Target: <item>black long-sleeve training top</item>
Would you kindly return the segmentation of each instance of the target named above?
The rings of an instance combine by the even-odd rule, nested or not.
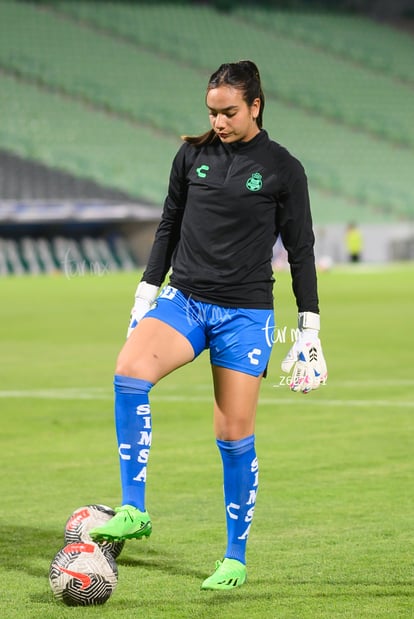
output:
[[[273,286],[272,253],[274,244],[279,234],[287,251],[291,272],[293,289],[299,311],[319,312],[314,254],[314,238],[306,175],[300,162],[283,147],[268,138],[266,130],[261,130],[251,141],[226,144],[219,141],[199,147],[185,142],[176,154],[172,165],[167,196],[147,266],[142,279],[157,286],[161,286],[171,266],[170,283],[194,299],[229,307],[256,308],[268,309],[273,307]]]

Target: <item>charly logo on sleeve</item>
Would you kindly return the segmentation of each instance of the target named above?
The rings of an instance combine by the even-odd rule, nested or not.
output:
[[[261,189],[263,185],[262,176],[259,172],[257,172],[252,174],[250,178],[246,181],[246,187],[251,191],[257,191]]]

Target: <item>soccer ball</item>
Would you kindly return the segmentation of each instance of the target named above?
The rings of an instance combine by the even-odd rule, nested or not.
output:
[[[64,533],[65,544],[87,541],[93,541],[89,534],[90,530],[105,523],[116,514],[109,506],[98,504],[92,504],[80,507],[73,512],[66,522]],[[105,552],[109,552],[115,560],[118,557],[124,547],[125,541],[103,541],[98,543]]]
[[[118,572],[116,563],[110,554],[104,553],[98,544],[91,542],[70,543],[57,552],[51,563],[49,573],[49,582],[55,598],[70,606],[86,606],[104,604],[109,598],[117,585]]]

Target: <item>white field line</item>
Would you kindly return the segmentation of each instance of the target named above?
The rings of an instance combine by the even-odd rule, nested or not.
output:
[[[347,399],[311,400],[312,396],[304,396],[301,394],[292,394],[292,398],[287,399],[283,398],[272,398],[260,397],[259,404],[281,405],[298,404],[299,402],[298,398],[302,398],[310,404],[314,404],[321,407],[331,406],[358,407],[375,406],[379,407],[402,408],[411,408],[414,412],[414,401],[408,401],[396,402],[392,400],[355,400]],[[212,402],[212,398],[204,396],[180,396],[172,395],[170,396],[154,396],[153,401],[159,401],[184,402],[188,401],[195,402]]]
[[[85,399],[89,400],[102,399],[112,399],[112,393],[105,389],[93,389],[89,388],[81,389],[63,389],[39,389],[17,390],[0,390],[0,398],[15,398],[28,399],[32,398],[41,399],[45,399],[80,400]]]
[[[302,403],[314,404],[320,407],[371,407],[410,408],[414,410],[414,401],[398,401],[391,399],[350,399],[344,398],[326,399],[312,398],[312,395],[293,394],[288,398],[278,398],[275,390],[275,397],[260,397],[260,404],[267,404],[274,405],[281,404],[285,405]],[[113,401],[113,392],[101,388],[66,388],[56,389],[0,390],[0,399],[46,399],[69,400],[102,400]],[[153,402],[212,402],[212,396],[189,394],[168,393],[163,395],[153,394],[152,398]]]
[[[414,387],[414,379],[385,379],[377,379],[355,380],[339,380],[336,384],[341,387],[351,387],[349,388],[360,387],[362,388],[367,387],[375,387],[379,388],[386,387],[400,387],[398,386]],[[329,378],[328,380],[328,386],[329,384]]]

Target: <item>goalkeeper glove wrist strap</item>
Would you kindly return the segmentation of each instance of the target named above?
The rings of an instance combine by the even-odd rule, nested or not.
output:
[[[300,330],[307,329],[312,329],[318,331],[320,330],[320,315],[312,312],[300,312],[298,315],[298,326]]]
[[[136,290],[135,297],[146,300],[150,305],[154,302],[158,294],[159,287],[148,283],[142,280],[138,285]]]

